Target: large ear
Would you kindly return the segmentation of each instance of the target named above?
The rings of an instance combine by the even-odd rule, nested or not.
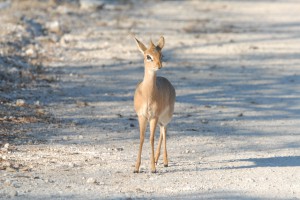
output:
[[[140,51],[144,54],[144,51],[147,49],[145,45],[137,39],[136,38],[135,36],[134,38]]]
[[[158,50],[162,50],[163,46],[164,48],[165,41],[163,36],[161,36],[156,47],[157,47]]]
[[[152,41],[151,39],[149,43],[149,48],[156,48],[156,47]]]

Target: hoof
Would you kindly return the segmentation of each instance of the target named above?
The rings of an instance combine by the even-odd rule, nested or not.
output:
[[[139,173],[139,170],[134,170],[133,174],[134,173]]]
[[[164,167],[168,167],[168,164],[164,164]]]
[[[152,170],[151,173],[156,173],[156,170]]]

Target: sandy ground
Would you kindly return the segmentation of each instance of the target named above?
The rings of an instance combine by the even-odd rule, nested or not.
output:
[[[67,1],[23,1],[0,1],[1,29],[1,60],[2,78],[0,95],[1,101],[0,199],[14,198],[19,199],[300,199],[300,53],[300,1],[279,1],[224,0],[220,1],[102,1],[101,5]],[[129,33],[134,32],[139,39],[147,44],[151,37],[155,42],[161,34],[165,36],[166,43],[163,51],[165,64],[158,74],[169,79],[176,88],[177,96],[174,117],[169,127],[168,140],[169,167],[164,168],[161,159],[156,174],[150,173],[148,130],[143,151],[141,173],[133,173],[139,142],[138,124],[133,108],[133,95],[135,86],[143,77],[143,59]]]

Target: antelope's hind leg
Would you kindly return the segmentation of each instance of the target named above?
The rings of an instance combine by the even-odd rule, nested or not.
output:
[[[160,156],[161,146],[163,138],[162,130],[162,126],[160,126],[160,135],[157,148],[155,156],[155,160],[156,166],[158,163],[158,161]]]
[[[164,147],[164,159],[163,157],[164,161],[164,167],[168,167],[168,160],[167,151],[166,140],[167,128],[166,126],[162,126],[161,129],[161,134],[163,139]]]

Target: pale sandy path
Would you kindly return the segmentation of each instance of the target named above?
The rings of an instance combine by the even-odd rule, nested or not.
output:
[[[0,171],[1,180],[10,180],[19,186],[9,186],[0,188],[4,198],[13,191],[18,191],[18,199],[133,199],[137,198],[170,199],[300,199],[300,140],[299,136],[300,120],[300,34],[300,1],[247,1],[229,0],[227,1],[159,1],[155,5],[146,1],[137,1],[130,5],[107,5],[106,9],[96,12],[76,14],[62,18],[62,23],[74,23],[74,27],[52,48],[53,54],[60,58],[49,64],[51,70],[59,74],[60,81],[53,83],[51,96],[41,97],[50,110],[60,121],[60,125],[47,125],[42,133],[37,131],[33,133],[36,137],[46,140],[46,144],[17,146],[17,150],[9,156],[23,163],[31,163],[32,171],[13,173]],[[142,174],[132,174],[139,143],[138,124],[133,110],[132,97],[136,84],[143,76],[142,59],[133,41],[128,34],[131,30],[144,42],[158,39],[160,34],[164,34],[166,41],[164,52],[166,62],[159,74],[168,78],[176,88],[177,99],[174,119],[170,125],[168,143],[170,166],[166,169],[160,163],[157,174],[150,174],[149,169],[149,140],[145,141],[142,159]]]

